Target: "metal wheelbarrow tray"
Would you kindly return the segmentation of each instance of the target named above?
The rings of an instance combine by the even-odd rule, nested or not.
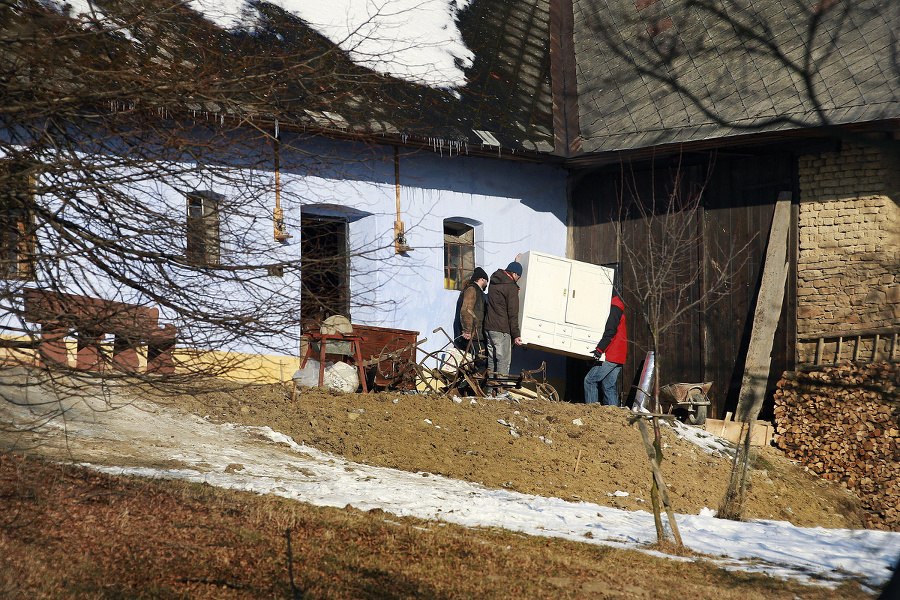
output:
[[[660,403],[665,413],[670,413],[677,408],[687,410],[689,423],[696,425],[701,425],[706,421],[709,403],[708,393],[713,382],[703,383],[673,383],[660,388]]]

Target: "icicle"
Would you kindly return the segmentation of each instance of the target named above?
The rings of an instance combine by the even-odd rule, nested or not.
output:
[[[275,120],[275,138],[278,139],[279,137],[279,123],[277,117]]]

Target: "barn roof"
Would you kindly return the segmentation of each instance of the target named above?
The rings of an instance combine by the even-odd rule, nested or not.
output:
[[[585,153],[641,149],[666,144],[703,141],[751,133],[783,131],[900,118],[900,45],[896,34],[900,21],[900,4],[891,0],[729,0],[574,0],[575,16],[574,38],[580,130]]]

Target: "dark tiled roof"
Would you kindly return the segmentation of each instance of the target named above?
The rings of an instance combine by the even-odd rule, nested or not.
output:
[[[459,13],[459,27],[465,44],[475,55],[472,66],[464,70],[468,84],[459,90],[436,89],[375,73],[352,62],[348,56],[302,20],[270,3],[257,5],[262,18],[252,32],[222,30],[175,0],[154,0],[152,9],[135,16],[139,4],[126,0],[104,0],[103,11],[123,23],[141,22],[122,33],[112,32],[103,36],[72,36],[72,51],[84,72],[129,68],[166,77],[197,96],[157,97],[157,104],[210,118],[226,115],[255,119],[278,118],[280,125],[329,129],[337,133],[386,135],[419,140],[439,151],[444,148],[457,152],[472,148],[547,153],[554,150],[549,43],[549,0],[478,0]],[[44,14],[42,25],[48,31],[79,31],[79,25],[69,24],[34,0],[19,0],[23,15]],[[131,101],[129,89],[115,87],[112,76],[99,76],[100,85],[108,85],[103,101],[120,93],[123,104]],[[17,34],[9,28],[31,26],[24,17],[0,24],[12,38]],[[228,88],[214,89],[213,71],[235,83]],[[188,81],[196,75],[207,87],[194,89],[176,80],[179,76]],[[271,67],[271,88],[263,93],[258,87]],[[60,82],[60,88],[90,84],[73,76],[73,82]],[[127,57],[114,64],[106,56]],[[91,56],[101,57],[96,65],[88,65]],[[72,59],[61,53],[59,63]],[[181,70],[170,67],[181,62]]]
[[[585,152],[636,149],[666,143],[694,141],[760,131],[772,131],[824,125],[853,123],[900,117],[900,44],[895,33],[900,29],[900,3],[893,0],[836,1],[782,0],[575,0],[575,27],[580,123]]]
[[[549,24],[549,0],[477,0],[460,14],[459,24],[465,43],[475,54],[474,65],[465,72],[470,83],[461,91],[460,101],[453,106],[458,121],[471,129],[489,132],[506,147],[549,152],[553,151],[552,102],[550,82]]]

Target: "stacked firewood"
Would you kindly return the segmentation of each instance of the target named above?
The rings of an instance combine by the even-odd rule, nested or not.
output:
[[[786,372],[775,394],[775,443],[788,457],[798,461],[823,478],[840,482],[858,495],[867,511],[868,527],[900,531],[900,426],[897,421],[900,410],[900,363],[878,363],[865,365],[847,364],[830,367],[819,367],[813,372]]]

